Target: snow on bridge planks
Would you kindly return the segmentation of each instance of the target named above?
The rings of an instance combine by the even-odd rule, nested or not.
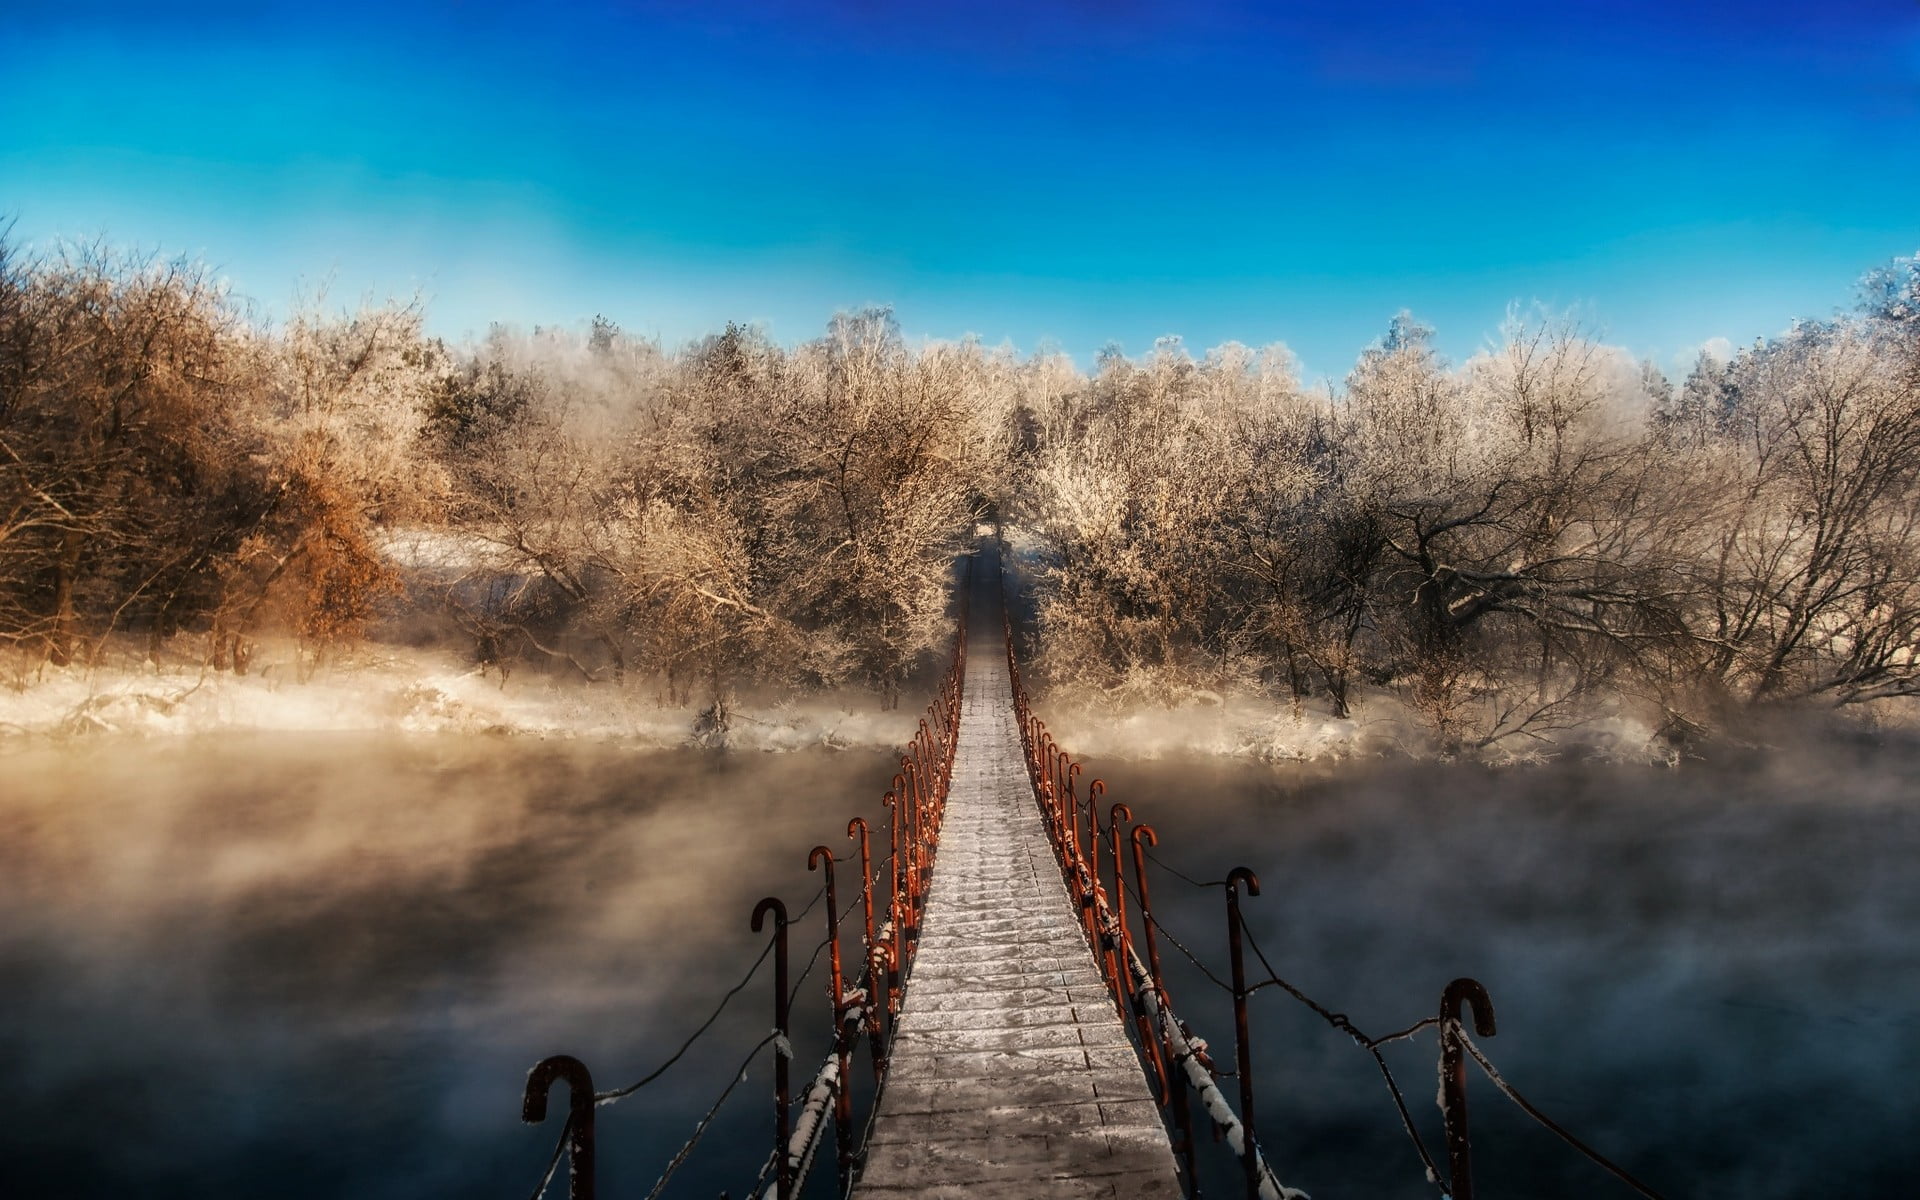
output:
[[[997,572],[989,547],[974,570],[973,626],[954,772],[920,942],[856,1199],[1017,1200],[1076,1197],[1141,1200],[1181,1196],[1169,1141],[1141,1069],[1088,947],[1052,854],[1022,759],[1005,658]]]

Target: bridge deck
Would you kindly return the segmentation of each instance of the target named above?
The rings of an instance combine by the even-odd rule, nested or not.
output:
[[[1054,1197],[1173,1198],[1181,1195],[1168,1137],[1062,882],[1027,778],[1011,703],[995,566],[988,553],[975,569],[974,619],[953,778],[920,942],[862,1177],[854,1195],[869,1200],[911,1197],[1038,1200]]]

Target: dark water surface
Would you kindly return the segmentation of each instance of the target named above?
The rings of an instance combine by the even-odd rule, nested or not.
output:
[[[519,1124],[520,1091],[527,1067],[546,1054],[569,1051],[590,1064],[602,1089],[632,1082],[694,1028],[762,948],[748,921],[759,896],[779,893],[797,909],[820,885],[805,859],[816,842],[844,849],[849,816],[877,817],[895,757],[875,752],[732,754],[468,738],[310,737],[81,744],[5,755],[0,830],[0,1195],[62,1197],[524,1197],[532,1191],[559,1128]],[[601,1109],[603,1195],[642,1195],[747,1049],[771,1027],[771,973],[764,973],[680,1067],[632,1100]],[[731,1103],[674,1194],[742,1193],[771,1143],[771,1098],[763,1070]],[[796,975],[825,928],[819,911],[794,933]]]
[[[893,756],[879,753],[720,754],[488,739],[313,736],[12,749],[0,764],[0,1195],[67,1197],[520,1197],[530,1193],[558,1129],[518,1123],[520,1085],[531,1062],[560,1050],[587,1060],[603,1088],[632,1081],[678,1044],[761,949],[747,918],[761,894],[803,903],[819,885],[804,859],[815,842],[842,847],[849,815],[878,819]],[[1091,764],[1161,835],[1165,860],[1203,880],[1245,863],[1265,884],[1247,913],[1279,970],[1372,1033],[1430,1016],[1447,979],[1472,974],[1490,988],[1501,1027],[1484,1045],[1516,1087],[1671,1196],[1909,1196],[1920,1167],[1920,811],[1913,752],[1840,743],[1798,756],[1668,770],[1568,766],[1505,771],[1406,765],[1313,769],[1215,761]],[[1255,1000],[1260,1131],[1286,1179],[1320,1198],[1432,1196],[1369,1057],[1272,989]],[[675,1072],[629,1101],[601,1109],[603,1195],[641,1197],[745,1051],[770,1025],[769,985],[759,979]],[[1628,1195],[1474,1079],[1476,1172],[1482,1197]],[[764,1068],[743,1088],[669,1195],[741,1194],[766,1150],[770,1123]],[[1219,972],[1226,966],[1221,899],[1160,873],[1153,880],[1166,922]],[[1178,1005],[1230,1067],[1232,1026],[1223,997],[1192,969],[1173,972]],[[1434,1041],[1428,1033],[1389,1057],[1436,1152]],[[796,974],[819,936],[817,911],[795,934]],[[1212,1149],[1212,1196],[1237,1194]]]
[[[1403,765],[1318,770],[1203,761],[1093,764],[1115,797],[1158,826],[1165,861],[1205,882],[1240,864],[1257,871],[1264,891],[1244,905],[1251,927],[1279,973],[1372,1036],[1392,1032],[1437,1012],[1441,988],[1454,976],[1478,977],[1493,998],[1500,1029],[1481,1044],[1511,1084],[1558,1121],[1670,1197],[1912,1196],[1920,1173],[1920,835],[1920,759],[1911,748],[1841,744],[1707,768],[1547,767],[1511,770]],[[1294,1000],[1271,988],[1252,1000],[1259,1132],[1287,1182],[1318,1196],[1433,1197],[1372,1058]],[[1521,1115],[1474,1072],[1469,1083],[1479,1196],[1628,1196],[1633,1194]],[[1168,927],[1226,979],[1225,901],[1157,871],[1149,877]],[[1231,1070],[1233,1023],[1222,992],[1163,945],[1178,1005]],[[1431,1032],[1387,1052],[1416,1119],[1440,1163],[1436,1041]],[[1213,1195],[1238,1195],[1237,1183],[1216,1155]]]

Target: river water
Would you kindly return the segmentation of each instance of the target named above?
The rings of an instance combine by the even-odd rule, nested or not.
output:
[[[805,858],[816,842],[845,852],[850,815],[879,823],[893,756],[861,751],[734,754],[495,739],[326,736],[94,744],[7,754],[0,843],[0,1195],[84,1197],[515,1197],[531,1193],[559,1129],[518,1122],[524,1072],[545,1054],[569,1052],[589,1063],[601,1088],[623,1085],[652,1067],[702,1020],[766,944],[748,925],[761,895],[784,895],[796,910],[820,887]],[[680,1066],[631,1100],[601,1109],[604,1194],[641,1196],[745,1051],[771,1027],[771,973],[764,972]],[[762,1075],[736,1098],[675,1187],[703,1198],[746,1186],[772,1140],[771,1092]],[[793,933],[796,976],[825,929],[819,910]]]
[[[532,1061],[562,1050],[585,1059],[603,1088],[632,1081],[692,1030],[761,949],[747,918],[762,894],[802,905],[820,883],[804,866],[813,843],[845,849],[848,816],[879,821],[893,756],[870,751],[722,754],[476,737],[412,739],[341,736],[101,743],[7,751],[0,837],[0,1194],[75,1197],[516,1197],[531,1193],[558,1130],[518,1122],[520,1083]],[[1307,768],[1204,759],[1093,763],[1118,798],[1159,828],[1165,861],[1204,882],[1246,864],[1264,883],[1246,909],[1263,949],[1290,980],[1374,1034],[1432,1015],[1446,980],[1471,974],[1491,991],[1500,1031],[1482,1044],[1515,1087],[1668,1196],[1906,1195],[1920,1167],[1920,871],[1920,815],[1912,750],[1848,743],[1680,771],[1584,765],[1504,771],[1412,764]],[[1254,1002],[1261,1136],[1287,1180],[1321,1198],[1432,1196],[1371,1058],[1272,988]],[[763,975],[674,1072],[600,1115],[603,1194],[641,1196],[771,1017]],[[1628,1195],[1473,1080],[1476,1176],[1483,1196]],[[753,1076],[669,1195],[743,1194],[771,1133],[766,1081]],[[1220,895],[1159,872],[1152,879],[1162,919],[1216,972],[1225,967]],[[1167,949],[1178,1005],[1230,1067],[1232,1021],[1219,991]],[[1388,1050],[1417,1122],[1438,1151],[1431,1033]],[[795,930],[796,974],[820,936],[818,911]],[[1212,1195],[1235,1194],[1221,1154],[1208,1148]]]
[[[1161,836],[1161,859],[1203,883],[1245,864],[1263,885],[1243,906],[1259,944],[1283,977],[1372,1036],[1393,1032],[1437,1013],[1443,985],[1461,975],[1483,982],[1496,1008],[1498,1034],[1478,1040],[1511,1085],[1578,1136],[1669,1197],[1911,1196],[1920,1164],[1920,880],[1920,754],[1862,741],[1678,769],[1569,765],[1498,771],[1426,764],[1281,769],[1213,760],[1104,764],[1098,772]],[[1251,1001],[1260,1137],[1287,1182],[1319,1196],[1434,1196],[1370,1056],[1293,999],[1270,987]],[[1629,1191],[1522,1115],[1474,1072],[1469,1084],[1476,1182],[1481,1196],[1631,1196]],[[1228,977],[1224,896],[1151,868],[1148,880],[1168,928],[1222,979]],[[1431,1031],[1385,1050],[1423,1136],[1444,1166],[1437,1109],[1437,1044]],[[1233,1026],[1226,995],[1162,943],[1178,1005],[1231,1070]],[[1221,1155],[1214,1155],[1215,1195],[1238,1193]]]

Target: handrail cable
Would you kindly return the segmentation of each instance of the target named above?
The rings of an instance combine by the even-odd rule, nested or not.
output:
[[[1196,888],[1209,890],[1225,886],[1228,881],[1224,879],[1205,881],[1197,880],[1184,872],[1161,859],[1152,849],[1142,846],[1145,856],[1158,867],[1190,885]]]
[[[530,1200],[542,1200],[553,1180],[572,1131],[572,1117],[570,1113],[562,1123],[552,1154],[540,1182],[530,1196]]]
[[[770,938],[744,977],[725,994],[707,1018],[667,1060],[643,1078],[625,1087],[596,1093],[594,1097],[596,1105],[609,1104],[629,1096],[660,1077],[684,1056],[694,1043],[710,1029],[733,998],[746,988],[772,951],[774,941]],[[805,917],[824,895],[824,884],[794,919]]]
[[[654,1186],[647,1195],[646,1200],[657,1200],[671,1178],[690,1155],[734,1089],[747,1078],[752,1062],[765,1047],[776,1040],[778,1033],[769,1033],[749,1052],[728,1084],[697,1124],[693,1133],[672,1158]]]
[[[1441,1172],[1416,1129],[1403,1092],[1380,1051],[1380,1046],[1411,1038],[1425,1029],[1441,1025],[1439,1017],[1425,1018],[1404,1029],[1378,1037],[1370,1037],[1352,1023],[1351,1019],[1324,1006],[1281,976],[1274,969],[1250,930],[1242,929],[1247,942],[1269,978],[1248,989],[1248,994],[1276,985],[1372,1055],[1393,1100],[1404,1129],[1421,1160],[1429,1181],[1446,1194]],[[1462,1042],[1495,1087],[1531,1118],[1649,1200],[1663,1200],[1660,1194],[1575,1136],[1532,1104],[1501,1076],[1492,1063],[1461,1029]],[[1157,917],[1149,912],[1146,917],[1158,931],[1214,985],[1231,993],[1232,987],[1218,978],[1197,955],[1176,937]]]
[[[796,1000],[826,948],[842,936],[839,925],[869,903],[882,883],[892,878],[896,894],[901,885],[897,873],[903,853],[914,853],[911,845],[899,845],[875,861],[843,910],[834,914],[829,934],[816,945],[785,1000],[789,1006]],[[752,982],[780,939],[770,938],[742,978],[722,996],[711,1013],[664,1062],[636,1082],[623,1088],[593,1094],[594,1105],[609,1104],[631,1095],[665,1075],[716,1023],[733,998]],[[755,1057],[770,1044],[776,1044],[777,1052],[790,1058],[794,1050],[777,1029],[754,1046],[710,1108],[696,1124],[691,1135],[670,1160],[646,1200],[656,1200],[700,1142],[735,1089],[746,1080]],[[961,592],[962,620],[939,696],[927,711],[935,729],[948,729],[941,761],[928,766],[943,799],[953,756],[951,725],[958,712],[946,698],[965,662],[967,595]],[[836,1039],[847,1038],[843,1045],[830,1052],[807,1093],[805,1106],[810,1110],[835,1092],[852,1086],[836,1069],[838,1060],[862,1041],[863,1025],[855,1025],[850,1033],[836,1028]],[[837,1026],[843,1009],[853,1011],[846,998],[858,994],[862,1005],[890,1004],[884,995],[875,999],[877,977],[872,944],[867,944],[858,973],[843,982],[844,994],[833,998]],[[562,1126],[553,1154],[531,1200],[540,1200],[551,1186],[575,1125],[570,1114]],[[799,1165],[803,1175],[826,1124],[824,1115],[816,1114]],[[757,1196],[781,1159],[792,1145],[778,1148],[764,1163],[752,1189]],[[827,894],[825,880],[802,909],[783,921],[782,929],[807,917]],[[836,865],[851,862],[860,856],[850,849],[846,854],[830,856]],[[949,711],[944,724],[935,707],[947,702]],[[853,935],[865,945],[870,928]],[[877,1108],[868,1114],[867,1131],[871,1131]],[[927,721],[922,722],[922,739],[926,736]],[[894,929],[891,916],[885,928]]]
[[[1463,1024],[1456,1032],[1462,1044],[1496,1088],[1525,1113],[1548,1130],[1641,1195],[1653,1200],[1663,1200],[1662,1196],[1592,1148],[1538,1109],[1507,1082],[1468,1035]]]

